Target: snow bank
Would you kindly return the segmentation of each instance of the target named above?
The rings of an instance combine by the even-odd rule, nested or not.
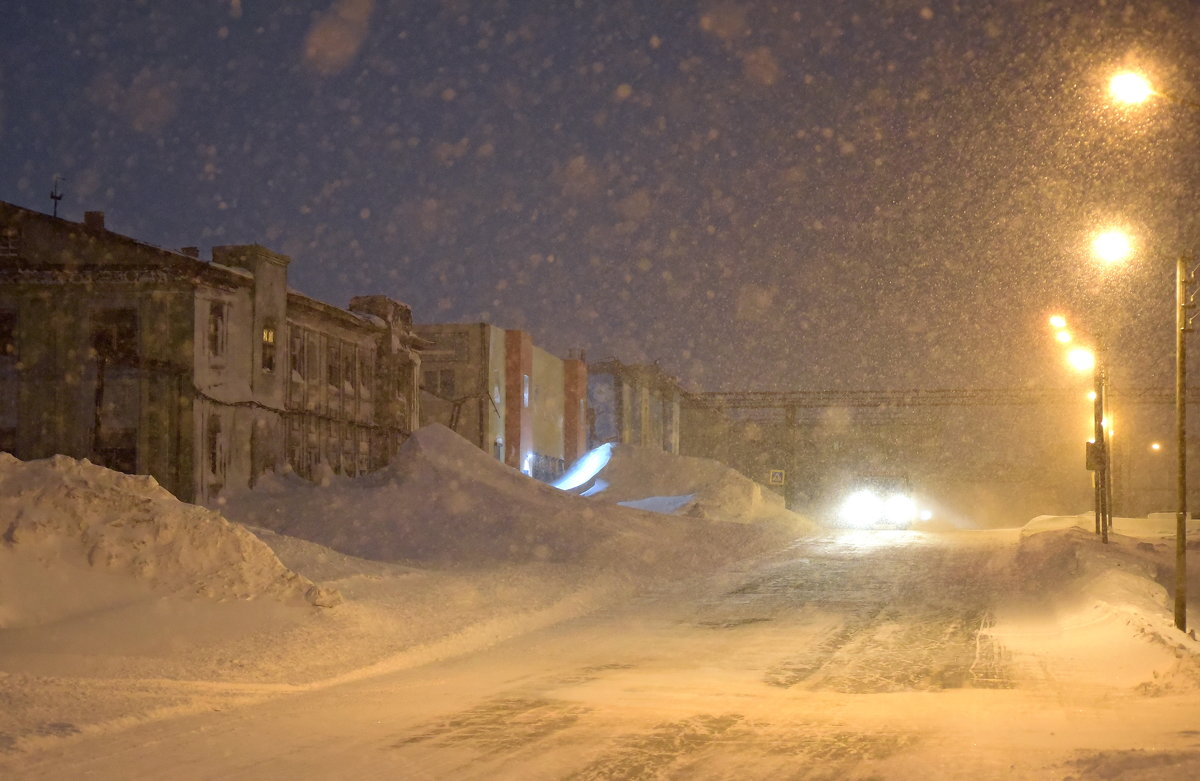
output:
[[[1013,596],[998,609],[996,625],[988,631],[1021,661],[1025,659],[1030,667],[1045,665],[1048,658],[1056,669],[1081,681],[1102,680],[1152,693],[1200,690],[1200,643],[1175,629],[1169,587],[1173,585],[1173,545],[1160,539],[1166,530],[1162,519],[1114,519],[1114,531],[1107,546],[1094,534],[1092,515],[1072,516],[1039,516],[1023,528],[1014,571],[1019,576]]]
[[[26,463],[0,452],[0,627],[27,626],[52,622],[85,609],[132,600],[138,591],[128,588],[130,579],[159,593],[199,595],[218,600],[268,598],[281,601],[301,600],[320,605],[332,604],[338,597],[284,567],[274,553],[252,534],[210,510],[179,502],[150,477],[126,475],[63,456]],[[120,580],[80,574],[81,570],[125,576]]]
[[[319,543],[352,556],[392,562],[419,561],[474,566],[490,563],[571,562],[621,570],[651,568],[670,574],[757,550],[770,535],[765,532],[699,518],[676,518],[582,500],[532,479],[500,463],[442,425],[435,424],[420,429],[404,444],[390,466],[366,477],[330,479],[327,485],[315,485],[288,474],[262,479],[256,489],[225,497],[224,512],[234,520]]]
[[[716,460],[673,455],[656,449],[620,444],[606,444],[588,454],[556,484],[564,490],[603,501],[658,512],[744,523],[771,521],[803,523],[801,517],[786,510],[782,497]]]
[[[1146,517],[1113,517],[1112,534],[1146,539],[1173,538],[1176,533],[1176,516],[1172,513],[1153,513]],[[1048,531],[1075,528],[1095,532],[1095,513],[1084,513],[1079,515],[1065,516],[1038,516],[1026,524],[1022,530],[1022,535],[1030,535]],[[1187,522],[1187,533],[1189,537],[1200,532],[1200,520],[1190,518]]]

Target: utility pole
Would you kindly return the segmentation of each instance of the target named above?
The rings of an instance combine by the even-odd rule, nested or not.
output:
[[[66,181],[60,176],[55,174],[52,189],[50,197],[53,202],[53,216],[57,217],[58,206],[63,197],[63,193],[60,188],[61,182]]]
[[[1186,398],[1187,376],[1187,352],[1186,335],[1190,328],[1189,311],[1192,307],[1189,289],[1191,280],[1186,257],[1181,255],[1177,262],[1176,380],[1175,388],[1177,468],[1176,476],[1177,488],[1175,587],[1174,615],[1176,628],[1186,632],[1186,541],[1188,512],[1187,503],[1187,444],[1186,440],[1187,418]]]

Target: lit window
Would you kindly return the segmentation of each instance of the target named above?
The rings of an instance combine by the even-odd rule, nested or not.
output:
[[[262,371],[269,373],[275,371],[276,330],[273,324],[268,324],[263,327],[262,334],[262,341],[261,364]]]
[[[523,407],[530,407],[530,377],[527,373],[522,376],[522,399]]]

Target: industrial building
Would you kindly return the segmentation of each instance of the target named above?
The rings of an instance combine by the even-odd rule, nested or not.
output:
[[[0,202],[0,448],[26,460],[64,453],[129,473],[148,474],[184,501],[210,502],[226,487],[249,487],[263,472],[288,466],[308,478],[324,471],[355,476],[384,466],[419,421],[420,338],[413,331],[410,307],[382,296],[357,297],[344,310],[288,289],[288,257],[257,245],[213,247],[211,261],[201,260],[197,249],[165,250],[107,230],[102,212],[88,212],[81,224]]]
[[[418,324],[415,332],[430,344],[422,353],[421,423],[441,422],[508,465],[540,480],[552,480],[586,451],[587,389],[587,367],[582,357],[562,359],[533,344],[529,332],[503,329],[486,323]]]

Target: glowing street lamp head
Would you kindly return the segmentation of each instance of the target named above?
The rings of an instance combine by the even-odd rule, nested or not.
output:
[[[1157,453],[1161,451],[1162,447],[1159,442],[1153,442],[1150,446],[1150,450]]]
[[[1118,102],[1129,105],[1137,105],[1145,102],[1156,93],[1149,81],[1142,75],[1132,71],[1123,71],[1114,75],[1109,82],[1109,92],[1111,97]]]
[[[1088,371],[1094,369],[1095,365],[1095,356],[1093,352],[1085,348],[1074,348],[1067,353],[1067,360],[1070,367],[1078,371]]]
[[[1056,331],[1055,337],[1060,343],[1067,344],[1071,342],[1073,338],[1070,332],[1064,330]]]
[[[1114,265],[1128,260],[1133,255],[1133,243],[1131,237],[1126,232],[1116,229],[1109,229],[1098,234],[1093,238],[1092,245],[1093,256],[1107,264]]]
[[[1052,328],[1059,330],[1065,329],[1067,324],[1065,317],[1058,315],[1054,315],[1049,318],[1049,322]]]

